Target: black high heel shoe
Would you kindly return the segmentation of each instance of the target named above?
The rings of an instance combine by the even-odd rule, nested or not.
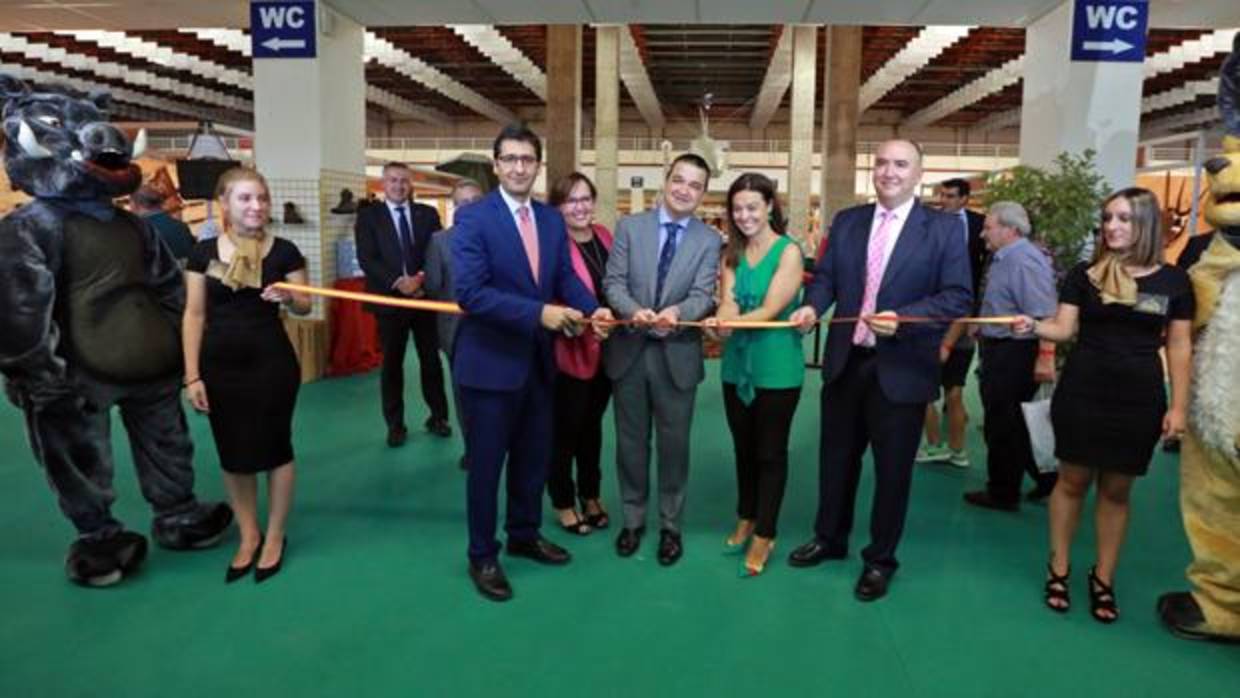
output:
[[[244,565],[239,567],[235,567],[230,564],[226,572],[225,580],[226,584],[234,582],[247,575],[260,555],[263,543],[263,539],[260,535],[260,540],[257,546],[252,553],[249,561]]]
[[[265,567],[255,566],[255,583],[261,583],[277,574],[281,570],[283,559],[287,552],[288,542],[287,536],[284,536],[281,546],[280,557],[275,564],[269,567]],[[261,554],[261,547],[259,552],[255,557],[255,562]]]
[[[1090,570],[1088,581],[1090,600],[1090,612],[1095,620],[1104,624],[1114,623],[1119,617],[1119,613],[1113,587],[1104,583],[1097,575],[1095,567]]]
[[[1044,589],[1044,603],[1050,609],[1058,613],[1067,613],[1070,607],[1070,597],[1068,583],[1071,568],[1062,575],[1058,575],[1055,571],[1052,563],[1048,563],[1047,567],[1048,575]]]

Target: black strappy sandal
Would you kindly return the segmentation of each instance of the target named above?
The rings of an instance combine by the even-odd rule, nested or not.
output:
[[[1061,576],[1055,573],[1053,566],[1049,561],[1047,566],[1048,578],[1045,583],[1044,590],[1044,603],[1050,609],[1058,613],[1066,613],[1070,608],[1070,596],[1068,584],[1070,569]],[[1061,601],[1063,605],[1055,605],[1053,601]]]
[[[571,523],[558,522],[560,527],[565,531],[574,535],[583,536],[587,535],[593,530],[586,520],[583,520],[582,515],[574,511],[575,522]]]
[[[1088,580],[1090,597],[1090,612],[1094,619],[1101,623],[1110,624],[1118,620],[1119,614],[1113,587],[1104,583],[1096,576],[1096,567],[1090,569]],[[1101,615],[1107,612],[1111,615]]]
[[[587,508],[586,500],[582,499],[581,502],[582,513],[587,523],[595,530],[599,530],[606,529],[609,524],[609,518],[608,514],[601,506],[601,500],[599,506],[600,510],[592,514],[588,513]]]

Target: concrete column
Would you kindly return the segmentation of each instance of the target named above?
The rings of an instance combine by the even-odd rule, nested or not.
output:
[[[795,238],[803,241],[809,238],[810,205],[815,144],[814,125],[818,26],[814,25],[797,25],[790,28],[793,32],[793,46],[790,121],[790,144],[788,182],[788,231]]]
[[[306,258],[310,284],[330,287],[335,280],[337,240],[352,238],[353,215],[331,214],[343,189],[350,189],[356,201],[365,197],[365,84],[363,66],[363,26],[316,1],[316,56],[312,58],[260,59],[253,60],[255,134],[254,143],[255,167],[268,179],[272,197],[272,223],[268,230],[295,243]],[[303,379],[310,380],[321,375],[326,365],[329,337],[325,302],[317,299],[309,319],[287,319],[285,323],[301,361]],[[284,224],[285,206],[290,203],[298,210],[305,223]]]
[[[547,25],[547,85],[546,132],[544,136],[546,147],[545,159],[547,164],[546,179],[548,189],[559,179],[577,169],[581,124],[582,29],[580,25]]]
[[[1112,189],[1132,185],[1135,180],[1135,162],[1141,112],[1143,69],[1142,62],[1074,62],[1070,60],[1073,5],[1069,0],[1027,27],[1026,34],[1026,53],[1020,131],[1020,159],[1023,164],[1042,167],[1049,165],[1060,152],[1079,153],[1087,149],[1095,149],[1098,169]]]
[[[595,182],[598,192],[595,217],[597,222],[613,230],[617,216],[619,103],[619,32],[625,28],[617,24],[597,27],[596,38],[594,143],[595,155]]]
[[[825,27],[826,57],[823,81],[823,114],[822,135],[823,147],[821,191],[820,233],[824,233],[836,212],[855,204],[858,108],[860,80],[862,27],[858,26],[832,26]]]

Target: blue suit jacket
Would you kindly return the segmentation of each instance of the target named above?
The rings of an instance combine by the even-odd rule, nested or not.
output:
[[[892,310],[902,316],[958,317],[968,315],[972,302],[970,262],[958,218],[928,209],[915,201],[887,265],[876,303],[876,311]],[[836,314],[843,317],[859,315],[864,293],[868,241],[875,208],[874,204],[849,208],[837,214],[831,226],[826,252],[818,262],[805,296],[807,305],[812,305],[820,317],[834,304]],[[895,403],[929,402],[937,397],[940,374],[938,348],[948,325],[937,324],[902,324],[894,337],[877,339],[879,382],[885,396]],[[840,376],[850,354],[855,324],[845,323],[830,326],[823,366],[824,381],[829,384]]]
[[[453,282],[456,299],[466,313],[457,329],[452,360],[454,380],[464,387],[488,390],[518,390],[529,380],[531,367],[541,368],[541,375],[533,378],[549,381],[554,374],[553,335],[541,326],[541,307],[557,299],[589,315],[597,308],[597,303],[572,270],[564,221],[558,210],[531,200],[539,241],[540,275],[536,284],[515,221],[497,189],[484,198],[456,212],[451,243]]]

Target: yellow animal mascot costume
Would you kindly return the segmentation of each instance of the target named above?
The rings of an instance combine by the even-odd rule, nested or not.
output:
[[[1240,104],[1240,36],[1223,66],[1218,101],[1227,133],[1223,142],[1224,154],[1205,163],[1211,187],[1205,215],[1217,231],[1200,240],[1205,249],[1189,271],[1196,295],[1197,313],[1194,322],[1194,358],[1188,429],[1181,451],[1181,508],[1193,558],[1186,573],[1192,591],[1163,594],[1158,603],[1159,616],[1172,632],[1184,638],[1240,643]]]

